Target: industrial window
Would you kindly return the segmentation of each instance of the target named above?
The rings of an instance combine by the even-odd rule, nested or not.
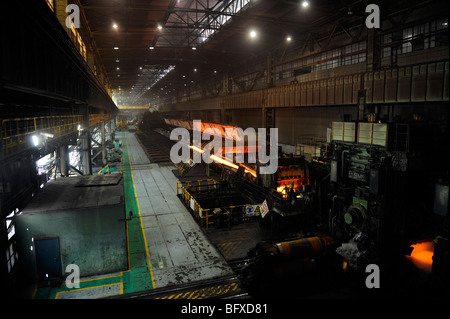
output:
[[[6,221],[7,237],[8,241],[7,242],[6,256],[8,273],[10,273],[13,269],[14,265],[15,265],[18,258],[18,254],[15,247],[15,227],[13,222],[13,218],[15,211],[17,214],[18,210],[17,208],[16,210],[6,217]]]
[[[382,43],[385,44],[392,43],[392,33],[385,35],[382,36]]]
[[[403,40],[405,41],[407,41],[402,44],[402,53],[405,53],[412,52],[412,45],[410,41],[411,39],[412,41],[413,33],[413,28],[407,28],[403,30]]]
[[[316,66],[315,64],[314,70],[317,71],[335,68],[340,66],[344,66],[359,63],[366,61],[366,41],[362,41],[360,42],[345,46],[345,47],[336,49],[321,53],[315,56]]]
[[[288,78],[293,76],[293,71],[288,71],[284,73],[284,78]]]
[[[448,20],[444,19],[441,19],[405,28],[399,32],[391,33],[383,35],[381,39],[382,47],[381,51],[382,57],[389,57],[392,53],[392,47],[397,48],[397,54],[403,54],[423,50],[436,47],[448,45]]]
[[[277,79],[286,79],[316,71],[326,70],[348,65],[365,62],[366,60],[366,51],[367,41],[361,41],[346,46],[322,52],[298,59],[274,66],[274,72],[276,75]],[[254,79],[254,74],[250,74],[249,76],[241,76],[236,80],[247,82]]]
[[[405,42],[407,43],[403,43],[402,46],[402,52],[403,54],[406,53],[412,52],[412,46],[411,42]]]
[[[16,251],[15,253],[14,245],[12,242],[9,246],[9,247],[6,252],[7,264],[8,269],[8,273],[10,273],[12,270],[17,260],[18,255]]]
[[[245,10],[249,7],[250,0],[232,0],[234,1],[229,1],[221,3],[221,1],[218,1],[216,6],[208,9],[212,9],[223,12],[225,14],[220,14],[216,15],[210,23],[211,28],[205,28],[200,31],[201,37],[203,42],[207,41],[218,29],[226,24],[230,20],[232,15],[236,14]],[[206,16],[200,18],[207,20],[212,19]]]

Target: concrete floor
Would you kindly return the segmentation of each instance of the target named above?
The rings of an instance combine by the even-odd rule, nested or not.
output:
[[[80,279],[80,288],[68,289],[64,283],[58,287],[40,287],[35,290],[33,297],[37,299],[45,298],[100,298],[158,288],[172,286],[232,275],[232,271],[224,259],[202,232],[199,226],[188,211],[182,204],[176,194],[176,184],[178,180],[171,171],[176,167],[172,165],[160,165],[150,162],[134,134],[129,132],[120,133],[123,146],[122,169],[124,180],[124,187],[126,211],[133,211],[132,219],[127,222],[129,257],[129,270],[118,273]]]
[[[130,156],[130,163],[133,168],[133,178],[146,240],[155,284],[157,288],[232,274],[231,270],[212,244],[210,244],[198,225],[176,195],[176,184],[178,180],[172,173],[173,166],[161,166],[150,163],[134,135],[127,132],[124,134]]]

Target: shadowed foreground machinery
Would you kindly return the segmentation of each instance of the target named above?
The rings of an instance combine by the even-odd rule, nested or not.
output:
[[[253,249],[248,254],[251,260],[242,270],[241,275],[243,282],[257,292],[260,289],[266,291],[280,283],[287,281],[298,280],[303,284],[310,279],[314,277],[320,276],[324,279],[328,279],[331,273],[337,273],[343,269],[343,259],[335,254],[336,242],[329,235],[319,235],[314,237],[302,238],[288,241],[280,242],[273,244],[264,242],[260,243]]]
[[[430,155],[427,146],[445,153],[447,146],[440,145],[437,141],[440,136],[435,127],[422,122],[400,123],[333,122],[332,132],[328,146],[321,156],[314,159],[309,167],[311,183],[309,192],[305,194],[305,186],[295,197],[307,196],[311,198],[310,214],[306,214],[307,218],[296,227],[300,233],[321,232],[329,235],[276,243],[261,243],[248,254],[253,259],[242,272],[243,280],[257,290],[262,282],[275,284],[281,280],[291,281],[303,275],[302,283],[314,274],[317,282],[332,273],[337,281],[344,277],[348,285],[365,289],[366,266],[374,264],[381,268],[383,286],[389,294],[397,293],[439,296],[448,292],[449,246],[448,213],[448,177],[443,164],[436,163]],[[431,247],[419,254],[418,250],[425,245]],[[277,213],[277,205],[272,205],[272,210]],[[289,200],[284,204],[291,208]],[[303,209],[302,214],[309,212]]]

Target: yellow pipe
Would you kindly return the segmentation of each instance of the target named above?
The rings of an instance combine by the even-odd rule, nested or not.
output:
[[[298,258],[315,257],[323,254],[327,246],[331,245],[334,241],[331,237],[327,236],[321,236],[319,237],[314,237],[299,239],[291,241],[285,242],[281,242],[274,245],[274,247],[277,253],[282,256],[286,259]]]

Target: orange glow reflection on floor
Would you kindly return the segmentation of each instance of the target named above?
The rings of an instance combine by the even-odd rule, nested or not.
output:
[[[432,258],[434,254],[434,241],[427,241],[411,245],[413,250],[409,258],[411,259],[416,267],[423,270],[427,272],[431,272],[432,264],[433,260]]]

